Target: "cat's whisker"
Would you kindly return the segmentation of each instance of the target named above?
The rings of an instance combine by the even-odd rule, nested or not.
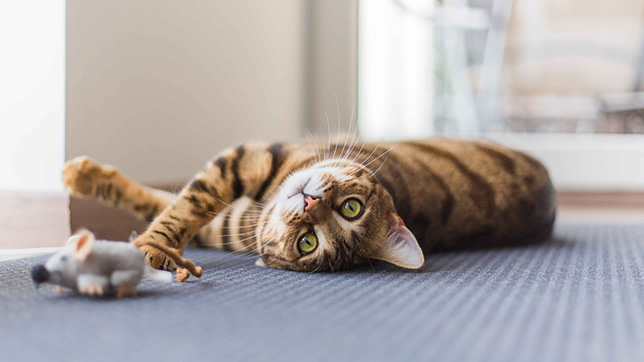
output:
[[[249,227],[254,226],[261,222],[261,217],[256,217],[254,218],[235,218],[234,220],[245,224],[241,227]],[[215,220],[219,219],[230,222],[233,221],[233,217],[229,216],[231,215],[227,215],[225,216],[221,216],[213,218],[213,221],[211,221],[211,223],[215,221]]]
[[[349,157],[353,151],[360,140],[359,135],[358,137],[355,133],[351,138],[349,146],[347,149],[343,158],[343,162],[344,161],[348,160]]]
[[[353,115],[352,113],[351,117],[348,130],[347,132],[347,136],[344,140],[343,144],[342,149],[339,154],[339,159],[344,159],[345,153],[345,146],[348,151],[349,146],[347,148],[348,144],[350,146],[353,140],[353,137],[351,138],[348,137],[351,136],[351,132],[353,121]],[[339,118],[339,112],[338,114],[338,120]],[[339,132],[338,135],[339,137]]]
[[[359,137],[357,137],[358,126],[357,121],[354,128],[354,131],[352,136],[351,134],[351,129],[353,122],[356,106],[355,102],[352,110],[348,134],[351,135],[351,138],[349,142],[349,147],[347,147],[347,150],[343,158],[343,162],[347,160],[351,152],[359,140]]]
[[[388,156],[387,158],[385,158],[379,167],[373,172],[372,171],[372,176],[374,176],[378,173],[385,163],[389,158]]]
[[[365,145],[366,145],[366,141],[363,140],[361,147],[357,153],[351,161],[351,163],[355,163],[356,159],[360,156],[363,150]]]
[[[355,115],[357,103],[354,102],[351,115],[351,121],[350,125],[354,123],[354,117],[355,119],[355,121],[353,135],[351,136],[351,140],[350,144],[351,146],[348,150],[346,154],[345,160],[349,158],[348,157],[359,141],[360,140],[360,136],[358,134],[359,124]],[[349,128],[349,134],[351,134],[351,125]]]
[[[324,136],[323,123],[324,122],[318,122],[318,138],[321,146],[320,149],[322,152],[323,158],[321,159],[326,159],[326,153]]]
[[[330,122],[327,111],[326,113],[325,111],[325,116],[327,123],[327,130],[328,128],[327,136],[328,140],[327,145],[327,150],[325,150],[326,154],[325,155],[325,159],[328,159],[330,154],[331,142],[331,133]]]
[[[231,220],[234,216],[230,214],[217,213],[211,212],[205,212],[204,214],[209,216],[213,216],[215,218],[219,217],[225,220]],[[261,214],[257,213],[259,214],[253,215],[244,215],[238,218],[241,220],[248,221],[260,220],[259,219],[261,218]]]
[[[236,233],[226,234],[219,234],[219,236],[226,237],[240,236],[247,235],[255,233],[255,230],[251,230],[253,231],[245,232]],[[257,225],[251,225],[249,226],[243,226],[243,228],[247,228],[252,227]]]
[[[228,242],[207,242],[203,243],[203,241],[201,244],[208,247],[217,247],[227,245],[231,245],[240,243],[245,244],[244,241],[249,240],[250,240],[257,237],[256,232],[258,230],[253,230],[251,233],[256,234],[249,237]],[[236,252],[241,251],[239,250],[244,250],[256,244],[256,242],[254,242],[244,246],[241,248],[236,250]],[[227,235],[220,235],[221,237],[226,236],[236,236],[239,234],[231,234]]]
[[[380,145],[382,144],[378,143],[371,152],[360,164],[364,165],[373,155],[380,147]]]
[[[269,253],[267,252],[260,253],[259,251],[263,250],[266,245],[274,241],[280,237],[277,235],[265,242],[260,245],[258,245],[257,250],[257,255],[260,257]]]
[[[372,164],[372,163],[376,161],[382,157],[387,154],[398,146],[400,144],[396,144],[383,153],[376,158],[365,165],[363,165],[365,168]]]
[[[245,225],[241,225],[238,227],[243,228],[248,228],[257,226],[262,224],[264,222],[260,220],[262,219],[257,219],[259,220],[246,220],[249,221],[254,221],[254,223]]]
[[[316,160],[315,163],[319,162],[323,160],[323,154],[322,147],[319,146],[317,138],[309,131],[311,130],[306,129],[306,131],[310,137],[311,140],[308,142],[311,143],[314,148],[316,156]]]
[[[214,199],[223,204],[226,206],[231,207],[232,205],[230,204],[225,202],[219,198],[215,196],[212,196]],[[252,203],[264,207],[265,205],[264,203],[254,200],[252,200]]]
[[[336,143],[335,147],[337,151],[337,149],[340,139],[341,120],[340,113],[339,104],[337,96],[336,96],[335,100],[336,104],[337,116],[336,138]],[[335,149],[333,157],[335,158]]]
[[[218,246],[235,244],[241,242],[248,240],[249,240],[255,237],[255,235],[252,235],[252,236],[228,242],[214,242],[216,241],[203,242],[200,244],[207,246]],[[217,236],[224,237],[233,237],[239,235],[237,234],[226,234],[224,235],[219,235]]]
[[[250,216],[256,215],[260,215],[263,209],[259,208],[249,208],[244,210],[244,214],[250,214]],[[229,206],[229,207],[225,209],[220,212],[208,212],[206,213],[212,214],[216,216],[225,213],[230,208],[234,208],[234,206]]]
[[[261,214],[263,208],[256,208],[253,206],[249,206],[249,208],[245,209],[244,213],[251,213],[251,215],[257,214]],[[218,215],[223,213],[226,212],[222,210],[221,212],[209,212],[207,213]],[[234,208],[234,205],[230,205],[229,208]],[[229,209],[224,209],[227,210]]]
[[[313,141],[315,143],[311,145],[315,148],[314,149],[316,154],[316,163],[322,161],[321,156],[319,148],[317,142],[315,138],[312,134],[307,128],[306,130],[307,132],[310,137],[311,140],[309,141],[310,145]],[[307,139],[309,138],[308,136]]]
[[[351,153],[359,141],[359,138],[355,137],[355,135],[354,134],[354,138],[352,138],[349,149],[348,147],[347,150],[347,151],[342,160],[342,164],[346,163]]]
[[[387,150],[374,159],[369,162],[365,164],[363,163],[367,161],[365,161],[360,165],[365,168],[366,168],[374,162],[386,155],[391,151],[396,148],[399,144],[395,144],[395,145],[391,147]],[[353,176],[354,174],[358,172],[358,170],[355,170],[349,174],[349,176]],[[384,164],[384,161],[381,162]],[[380,168],[382,165],[379,166],[379,167]]]
[[[260,245],[258,245],[258,241],[254,241],[256,242],[247,245],[242,248],[238,249],[237,250],[236,252],[255,246],[257,247],[256,250],[258,251],[249,251],[241,253],[243,255],[257,254],[260,258],[263,255],[267,254],[266,252],[262,253],[259,253],[259,250],[263,250],[261,249],[267,244],[275,240],[280,236],[277,235]],[[269,223],[267,219],[265,223]]]

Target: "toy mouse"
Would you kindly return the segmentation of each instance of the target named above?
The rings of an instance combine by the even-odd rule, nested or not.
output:
[[[145,263],[145,254],[138,248],[144,245],[150,245],[162,251],[172,258],[178,266],[186,268],[177,270],[177,280],[185,281],[190,273],[200,278],[202,274],[202,268],[183,258],[173,249],[153,241],[133,242],[135,232],[129,243],[111,241],[95,240],[95,235],[85,229],[69,238],[65,248],[52,256],[44,265],[36,265],[32,270],[32,278],[36,284],[49,283],[76,290],[83,294],[101,296],[105,294],[116,292],[118,298],[136,295],[136,287],[140,282],[144,274],[154,280],[161,282],[172,282],[172,272],[155,270]]]

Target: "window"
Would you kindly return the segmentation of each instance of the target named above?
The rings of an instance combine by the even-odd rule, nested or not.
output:
[[[41,1],[26,0],[22,1],[7,1],[0,3],[0,43],[3,51],[0,60],[0,141],[0,189],[45,190],[62,190],[60,175],[64,158],[64,96],[65,4],[62,0]]]
[[[416,0],[374,0],[360,3],[359,121],[370,124],[361,130],[368,139],[392,138],[401,139],[441,135],[490,139],[530,153],[545,161],[559,190],[625,191],[644,190],[644,93],[640,92],[644,79],[644,28],[641,15],[644,11],[644,3],[632,0],[618,2],[565,0],[474,0],[467,2]]]

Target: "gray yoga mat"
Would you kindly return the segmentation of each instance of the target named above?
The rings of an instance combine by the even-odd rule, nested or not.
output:
[[[186,255],[205,267],[204,278],[183,283],[160,284],[147,280],[139,287],[141,296],[133,299],[91,299],[68,293],[57,294],[50,286],[35,290],[28,273],[33,265],[45,258],[26,259],[0,263],[0,361],[119,361],[304,360],[531,361],[644,361],[644,225],[606,225],[558,224],[553,238],[544,244],[518,248],[456,252],[428,256],[425,270],[409,272],[382,264],[341,273],[308,274],[254,267],[254,258],[210,250],[189,250]]]

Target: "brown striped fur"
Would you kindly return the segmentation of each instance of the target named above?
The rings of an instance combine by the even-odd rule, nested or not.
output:
[[[71,193],[98,199],[129,211],[151,221],[148,230],[138,238],[162,242],[182,251],[191,238],[200,245],[236,252],[258,252],[262,263],[270,267],[306,271],[330,271],[348,268],[372,258],[385,260],[404,267],[419,267],[423,263],[406,263],[392,252],[402,239],[391,234],[405,228],[398,220],[403,220],[424,252],[449,249],[514,245],[541,241],[550,234],[555,218],[555,193],[546,169],[536,160],[522,153],[489,143],[441,139],[432,139],[391,144],[343,144],[320,147],[310,144],[291,143],[279,144],[249,143],[226,151],[212,161],[177,195],[151,189],[129,180],[112,167],[99,165],[84,156],[68,162],[63,172],[63,180]],[[364,203],[364,214],[354,221],[345,220],[338,212],[339,205],[350,196]],[[319,240],[319,247],[310,254],[302,255],[296,247],[297,239],[307,231],[314,231]],[[320,202],[313,210],[305,211],[299,200],[300,194],[305,194],[305,187],[319,190]],[[153,267],[167,269],[173,267],[172,261],[156,249],[144,248]],[[309,177],[308,184],[300,180]]]

